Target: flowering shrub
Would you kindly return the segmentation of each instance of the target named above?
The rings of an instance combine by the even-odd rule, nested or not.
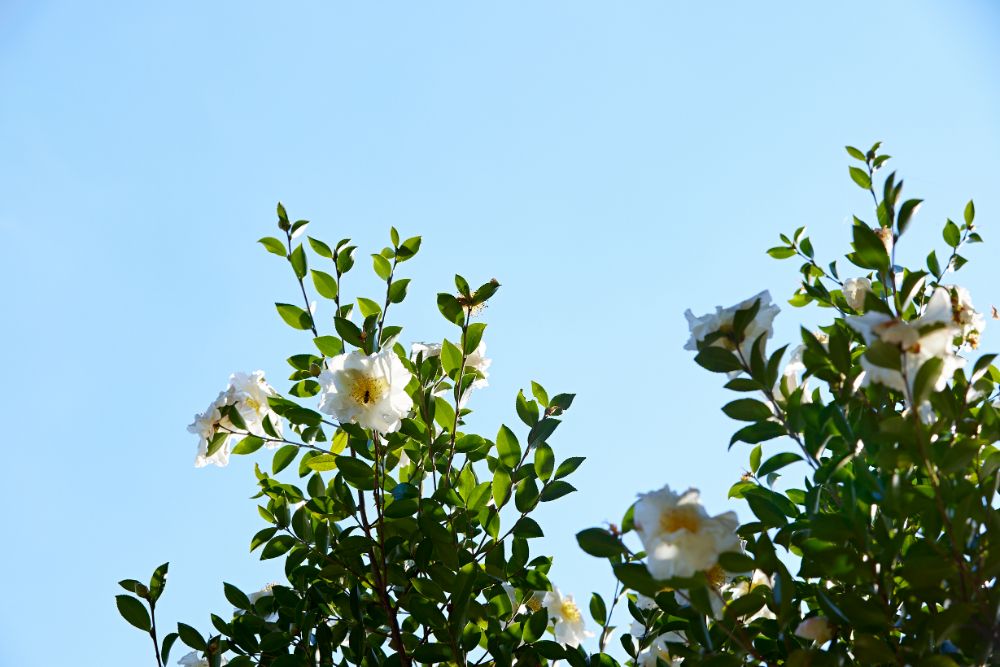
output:
[[[455,327],[452,339],[403,347],[387,311],[406,297],[408,282],[396,270],[420,250],[420,237],[403,240],[391,229],[391,246],[372,256],[373,269],[386,285],[384,298],[357,300],[341,303],[344,276],[354,267],[355,246],[296,241],[306,227],[278,206],[279,238],[260,239],[266,249],[290,262],[304,305],[276,304],[285,323],[310,335],[310,350],[289,357],[291,387],[282,396],[260,374],[233,374],[228,387],[189,428],[199,438],[196,465],[227,465],[231,456],[273,449],[269,473],[255,467],[263,527],[250,542],[262,559],[284,558],[286,580],[250,594],[224,583],[233,612],[212,616],[209,635],[183,623],[160,638],[155,614],[168,566],[157,568],[148,584],[124,579],[117,606],[126,620],[151,636],[157,664],[164,665],[177,638],[191,649],[180,665],[291,665],[540,664],[564,660],[573,667],[696,665],[908,665],[934,667],[991,664],[1000,637],[996,495],[1000,477],[1000,422],[995,405],[1000,374],[989,355],[967,360],[986,324],[966,290],[943,279],[966,263],[958,249],[980,241],[970,201],[961,226],[948,220],[943,232],[951,253],[943,266],[932,251],[925,270],[897,266],[894,252],[921,202],[905,200],[893,173],[876,192],[874,178],[888,159],[876,145],[866,153],[850,147],[852,180],[871,193],[877,207],[872,224],[854,218],[850,276],[842,279],[836,262],[821,266],[803,228],[768,251],[773,257],[802,259],[801,282],[790,303],[825,307],[833,319],[817,331],[802,330],[802,345],[768,350],[777,308],[767,291],[703,317],[687,312],[696,363],[727,378],[726,387],[742,396],[722,407],[726,415],[744,423],[728,444],[750,447],[748,471],[729,494],[746,502],[752,520],[740,525],[736,513],[710,514],[696,490],[661,489],[641,494],[618,526],[587,528],[576,536],[584,552],[610,562],[615,590],[609,604],[595,592],[587,605],[593,631],[578,604],[549,580],[552,557],[530,553],[543,532],[531,512],[576,490],[567,480],[584,459],[557,458],[550,442],[574,396],[549,393],[535,382],[515,399],[521,429],[502,425],[493,439],[464,430],[472,399],[489,382],[483,324],[476,316],[500,286],[493,280],[474,289],[458,275],[455,292],[437,295],[438,310]],[[321,333],[308,298],[311,290],[334,303],[333,333]],[[632,616],[630,631],[611,641],[616,609]],[[293,465],[298,484],[277,476]]]

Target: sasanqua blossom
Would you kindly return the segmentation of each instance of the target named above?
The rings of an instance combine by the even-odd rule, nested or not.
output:
[[[554,622],[555,641],[565,646],[576,647],[586,638],[594,635],[586,630],[582,614],[573,599],[572,595],[563,596],[558,589],[556,587],[551,591],[546,592],[542,600],[542,605],[548,612],[550,621]]]
[[[219,394],[203,413],[196,415],[193,423],[188,426],[188,431],[199,436],[198,452],[196,456],[195,466],[200,468],[210,464],[222,467],[228,465],[231,447],[248,433],[267,438],[263,424],[265,418],[269,420],[276,434],[281,435],[282,422],[279,416],[271,409],[267,398],[277,394],[264,378],[263,370],[250,374],[238,372],[231,375],[227,389]],[[245,424],[246,430],[236,427],[228,416],[223,417],[223,409],[227,406],[233,406]],[[209,456],[208,451],[215,436],[224,438],[221,446]],[[271,439],[265,439],[265,446],[272,448],[280,444]]]
[[[715,339],[711,344],[731,350],[736,350],[737,346],[726,334],[732,333],[736,312],[750,307],[759,299],[760,305],[755,317],[746,327],[738,347],[745,359],[749,360],[753,344],[763,333],[769,339],[773,332],[772,327],[773,321],[780,309],[771,302],[771,297],[768,291],[763,291],[757,295],[728,308],[716,307],[716,312],[696,317],[690,309],[685,312],[691,335],[683,349],[698,350],[698,345],[710,335],[720,331],[723,335]]]
[[[820,616],[813,616],[802,621],[796,628],[795,633],[797,636],[815,641],[819,645],[824,644],[832,638],[834,633],[831,625],[826,617]]]
[[[867,278],[849,278],[844,281],[842,288],[843,295],[849,306],[853,309],[859,311],[864,311],[865,299],[866,294],[871,291],[871,281]]]
[[[177,664],[181,665],[184,667],[209,667],[209,661],[196,651],[192,651],[181,658]],[[222,666],[228,664],[228,660],[223,657],[221,661]]]
[[[964,287],[956,285],[942,286],[949,294],[951,300],[952,322],[960,330],[961,344],[973,349],[978,348],[980,338],[985,329],[985,316],[974,308],[969,291]]]
[[[357,424],[384,434],[397,431],[400,427],[402,418],[408,414],[412,407],[412,400],[405,388],[412,377],[394,351],[387,349],[369,356],[358,350],[336,356],[327,362],[327,368],[318,378],[322,389],[319,408],[323,412],[333,416],[340,422]]]
[[[684,636],[679,633],[673,631],[658,636],[652,641],[648,647],[644,649],[637,655],[636,662],[636,667],[657,667],[659,660],[661,660],[672,667],[681,664],[680,658],[674,658],[670,652],[668,642],[687,644]]]
[[[907,321],[879,312],[871,311],[860,316],[846,317],[846,322],[861,335],[869,346],[879,342],[895,347],[900,352],[900,369],[895,369],[874,364],[866,355],[861,357],[861,364],[865,371],[863,386],[876,383],[904,393],[907,389],[904,374],[911,386],[921,366],[931,358],[940,358],[944,365],[935,385],[935,390],[943,389],[956,370],[964,366],[965,360],[954,353],[954,339],[963,332],[955,323],[950,292],[944,288],[937,288],[926,305],[923,314],[913,320]]]
[[[740,542],[735,532],[739,524],[735,512],[728,512],[711,518],[700,503],[698,490],[692,489],[678,495],[665,486],[660,490],[640,495],[634,507],[635,526],[647,554],[646,563],[648,569],[654,578],[690,577],[700,571],[708,571],[716,565],[720,553],[740,550]]]

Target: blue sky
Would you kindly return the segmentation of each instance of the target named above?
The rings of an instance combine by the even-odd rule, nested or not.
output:
[[[843,144],[883,140],[911,195],[927,199],[899,258],[918,262],[939,239],[941,223],[974,196],[983,235],[994,241],[1000,164],[998,12],[989,2],[701,3],[601,2],[416,3],[260,2],[90,3],[7,0],[0,4],[0,262],[8,315],[1,334],[2,398],[13,429],[6,439],[8,529],[0,559],[5,581],[0,617],[0,665],[51,665],[54,651],[79,666],[154,664],[145,638],[116,617],[116,582],[171,560],[171,577],[159,616],[208,628],[208,612],[226,612],[222,580],[252,591],[280,572],[246,553],[250,537],[261,525],[253,504],[252,460],[240,457],[228,469],[193,469],[195,442],[184,428],[238,370],[263,369],[284,390],[285,356],[307,350],[308,339],[284,326],[270,304],[296,299],[288,268],[253,242],[272,231],[274,203],[279,199],[321,239],[353,238],[367,254],[384,246],[389,225],[424,238],[424,249],[402,272],[413,279],[409,299],[392,313],[407,340],[435,340],[448,332],[433,303],[457,271],[476,283],[496,276],[504,286],[486,314],[492,386],[475,397],[473,424],[490,436],[501,422],[515,425],[514,395],[532,379],[579,396],[552,444],[558,457],[588,456],[574,481],[581,491],[540,512],[559,587],[585,601],[594,587],[609,596],[613,582],[600,563],[576,550],[574,532],[619,517],[636,493],[664,485],[700,487],[710,511],[727,510],[726,489],[740,475],[747,451],[725,452],[734,424],[721,414],[721,382],[692,363],[682,311],[732,304],[766,287],[781,301],[795,288],[795,266],[763,255],[779,233],[807,223],[820,256],[832,259],[846,249],[851,212],[872,219],[866,195],[849,181]],[[982,310],[1000,300],[989,243],[967,253],[972,262],[959,276]],[[793,341],[800,323],[816,324],[821,314],[786,308],[777,321],[776,342]],[[363,297],[378,290],[366,261],[344,287]],[[995,324],[983,338],[986,350],[1000,342]]]

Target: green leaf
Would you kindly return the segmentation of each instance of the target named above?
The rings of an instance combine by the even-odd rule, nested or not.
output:
[[[774,455],[762,464],[756,474],[756,475],[761,478],[782,468],[795,462],[803,460],[803,457],[797,454],[789,452],[785,452]]]
[[[846,146],[845,148],[849,155],[854,158],[863,162],[866,162],[866,158],[864,154],[858,149],[852,146]]]
[[[521,449],[516,436],[506,425],[501,425],[496,438],[496,443],[498,456],[502,464],[512,469],[519,463],[521,456]]]
[[[877,234],[865,224],[855,224],[853,228],[853,237],[855,252],[850,257],[851,261],[860,267],[874,270],[883,271],[888,269],[890,260],[885,245]]]
[[[570,457],[561,462],[555,472],[555,478],[558,479],[565,477],[569,475],[576,470],[585,459],[585,457]],[[537,470],[537,450],[536,451],[536,472]]]
[[[150,599],[154,604],[160,597],[165,587],[169,563],[164,563],[155,569],[149,582]]]
[[[336,266],[339,274],[345,274],[354,266],[354,254],[356,250],[356,246],[347,246],[338,249],[336,256]]]
[[[720,566],[725,570],[729,572],[738,573],[751,572],[755,567],[754,560],[746,554],[735,552],[720,553],[718,561]]]
[[[290,464],[294,460],[298,453],[299,448],[295,445],[287,444],[277,450],[273,456],[272,465],[272,474],[276,475]]]
[[[550,483],[543,487],[540,496],[540,501],[545,502],[552,501],[575,491],[577,489],[566,481],[558,480]]]
[[[863,189],[868,190],[871,188],[871,181],[867,172],[859,167],[852,166],[848,168],[852,179],[857,185]]]
[[[932,250],[927,257],[927,260],[926,260],[929,271],[936,277],[942,275],[942,271],[938,260],[936,256],[936,252]]]
[[[785,435],[787,431],[779,423],[771,421],[763,421],[745,427],[736,432],[732,437],[730,443],[730,447],[738,441],[746,442],[750,444],[755,444]]]
[[[349,320],[343,317],[335,317],[334,320],[335,329],[345,341],[356,347],[363,348],[364,344],[362,340],[360,328],[355,324]]]
[[[538,404],[534,401],[528,401],[523,394],[523,390],[519,390],[516,400],[516,411],[521,420],[531,428],[538,422],[539,414]]]
[[[796,256],[796,251],[792,248],[784,246],[777,246],[766,250],[767,254],[776,259],[787,259]]]
[[[419,250],[421,243],[421,236],[416,236],[405,240],[396,250],[396,255],[399,262],[405,261],[413,257]]]
[[[311,271],[314,285],[318,293],[323,297],[334,300],[338,297],[338,286],[334,277],[325,272],[314,269]]]
[[[552,450],[548,445],[543,443],[536,446],[534,458],[534,468],[537,475],[542,481],[548,481],[552,474],[554,466],[554,454]]]
[[[908,226],[912,216],[916,214],[922,204],[922,200],[918,199],[911,199],[904,202],[900,208],[897,218],[897,223],[900,235],[905,231]]]
[[[298,244],[293,250],[289,256],[289,260],[293,268],[296,277],[301,280],[307,275],[307,261],[304,249],[302,244]]]
[[[358,297],[357,302],[359,306],[359,309],[363,317],[366,318],[379,315],[381,312],[381,306],[373,300],[362,297]]]
[[[169,664],[169,655],[172,648],[179,636],[177,633],[171,632],[164,637],[162,641],[161,654],[161,658],[164,664]]]
[[[145,606],[140,600],[131,596],[122,594],[116,596],[116,603],[120,614],[125,620],[135,627],[145,632],[149,632],[151,628],[151,623],[149,615]]]
[[[756,473],[756,472],[760,465],[762,453],[761,445],[756,445],[751,452],[749,460],[750,468],[751,472]]]
[[[974,220],[975,216],[975,209],[974,204],[971,199],[967,204],[964,210],[964,220],[967,226],[971,226]]]
[[[943,229],[942,234],[945,242],[952,248],[956,248],[960,245],[961,239],[961,233],[957,225],[953,221],[948,220]]]
[[[405,278],[396,280],[389,285],[388,294],[390,303],[399,304],[405,299],[410,279]]]
[[[495,505],[498,510],[504,506],[509,499],[511,490],[511,477],[506,468],[499,466],[495,470],[492,482],[492,493]]]
[[[324,355],[328,357],[335,357],[343,352],[343,343],[339,338],[332,336],[320,336],[313,339],[318,350]]]
[[[446,319],[456,325],[463,326],[465,319],[465,312],[463,308],[456,298],[452,295],[447,293],[439,293],[437,296],[437,303],[439,310]]]
[[[308,241],[314,252],[322,257],[329,259],[333,259],[333,253],[329,246],[325,243],[312,237],[307,237]]]
[[[286,258],[286,247],[284,243],[278,239],[273,237],[265,237],[258,240],[259,244],[260,242],[269,252]]]
[[[541,406],[547,408],[549,404],[549,399],[546,390],[538,383],[532,380],[531,385],[532,394]]]
[[[261,560],[266,560],[275,558],[283,555],[289,551],[295,544],[295,538],[287,534],[280,534],[270,540],[265,546],[261,554]]]
[[[301,308],[290,304],[276,303],[275,305],[281,317],[287,324],[296,329],[303,330],[309,330],[312,326],[312,319],[310,314]]]
[[[461,367],[463,360],[463,355],[461,351],[456,345],[445,339],[442,344],[442,349],[440,355],[442,366],[446,373],[450,375]]]
[[[472,355],[478,347],[482,339],[487,324],[480,322],[469,324],[466,333],[463,347],[466,355]]]
[[[529,432],[528,441],[529,446],[534,446],[539,443],[547,441],[562,421],[552,418],[544,418],[533,426]],[[533,401],[529,404],[536,405]]]
[[[607,610],[606,605],[602,597],[595,592],[590,600],[589,609],[592,617],[598,625],[604,625],[607,620]]]
[[[392,272],[392,266],[388,259],[380,254],[373,254],[372,256],[374,272],[383,280],[388,280]]]
[[[339,471],[349,483],[357,488],[365,490],[369,490],[374,488],[374,473],[372,468],[369,464],[349,456],[338,456],[336,460]]]
[[[539,538],[544,536],[542,529],[534,519],[524,516],[519,519],[515,524],[512,530],[512,534],[516,537],[528,539],[535,538]]]
[[[874,340],[868,347],[864,354],[865,358],[871,363],[877,366],[894,370],[901,371],[901,354],[898,346],[878,340]]]
[[[227,600],[235,607],[242,610],[249,610],[252,608],[252,604],[246,594],[236,587],[231,584],[223,582],[224,594]]]
[[[732,353],[718,346],[709,346],[701,350],[695,357],[695,362],[704,368],[712,372],[727,373],[741,370],[742,366],[737,357]]]
[[[751,421],[755,422],[770,418],[774,415],[773,411],[765,404],[758,400],[750,398],[743,398],[732,401],[721,408],[725,414],[731,418],[742,421]]]
[[[249,435],[238,442],[232,450],[232,454],[237,455],[247,455],[259,450],[264,443],[262,438],[253,435]]]
[[[626,551],[619,539],[607,530],[599,528],[589,528],[577,533],[576,538],[581,549],[588,554],[600,558],[608,558],[620,555]]]
[[[317,472],[323,472],[333,470],[337,468],[337,456],[330,454],[320,454],[309,459],[307,464],[310,469]]]
[[[207,647],[207,643],[198,631],[189,625],[182,623],[178,623],[178,633],[182,641],[191,648],[200,651],[204,651]]]

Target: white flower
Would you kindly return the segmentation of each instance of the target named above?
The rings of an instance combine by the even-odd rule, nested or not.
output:
[[[263,426],[264,419],[268,417],[278,436],[282,434],[282,422],[280,416],[271,409],[267,398],[278,394],[266,381],[263,372],[259,370],[251,374],[239,372],[233,374],[230,378],[230,383],[227,392],[227,403],[234,405],[247,426],[247,431],[258,436],[267,436]],[[265,446],[269,448],[276,448],[281,443],[272,441],[265,441]]]
[[[582,614],[573,599],[572,595],[562,596],[557,587],[550,591],[546,592],[542,600],[542,605],[547,609],[550,620],[554,622],[554,628],[555,640],[562,645],[577,647],[585,638],[592,637],[592,633],[586,631]]]
[[[208,452],[209,447],[217,431],[219,424],[223,422],[220,408],[226,405],[226,392],[221,392],[217,398],[209,405],[205,412],[196,415],[194,422],[186,428],[189,432],[199,436],[198,452],[196,456],[195,466],[199,468],[212,464],[221,467],[228,466],[232,435],[227,435],[222,445],[209,457]]]
[[[952,349],[954,338],[962,332],[954,325],[950,294],[945,288],[937,288],[927,303],[923,314],[911,321],[906,321],[875,311],[846,318],[846,322],[861,335],[869,346],[879,341],[899,348],[901,370],[876,365],[867,358],[867,354],[861,357],[861,364],[865,372],[862,386],[877,383],[901,392],[907,391],[903,372],[912,385],[921,366],[929,359],[936,357],[943,359],[944,366],[934,388],[939,391],[944,388],[956,370],[964,365],[965,360],[954,354]]]
[[[646,567],[655,578],[692,577],[696,572],[709,570],[716,564],[720,553],[740,550],[740,542],[735,532],[739,524],[735,512],[729,512],[713,517],[709,516],[699,501],[699,492],[693,488],[680,495],[673,493],[667,485],[660,490],[640,495],[634,507],[634,523],[647,554]]]
[[[265,380],[263,370],[250,374],[238,372],[231,375],[227,389],[216,398],[203,413],[196,415],[194,422],[188,426],[188,431],[199,436],[199,444],[195,467],[203,467],[211,463],[221,467],[228,465],[232,442],[243,438],[243,430],[237,428],[228,417],[223,418],[221,408],[232,405],[246,424],[247,432],[259,436],[266,436],[263,426],[264,417],[269,417],[276,433],[281,434],[282,420],[269,406],[266,398],[277,394]],[[208,448],[217,433],[230,433],[224,436],[223,444],[209,457]],[[270,448],[276,447],[278,443],[268,440],[264,443]]]
[[[759,570],[754,570],[751,576],[734,583],[729,584],[722,590],[731,594],[731,600],[736,600],[748,594],[756,588],[763,585],[771,587],[773,583],[771,579],[766,574]],[[765,605],[744,620],[748,623],[758,618],[765,618],[772,619],[776,618],[775,614]]]
[[[851,308],[858,311],[864,311],[865,297],[868,292],[871,291],[871,281],[867,278],[850,278],[845,280],[842,287],[842,291],[846,301]]]
[[[357,350],[327,360],[327,369],[320,374],[319,379],[322,389],[319,409],[344,423],[356,423],[362,427],[373,429],[383,434],[397,431],[400,427],[402,418],[408,414],[412,406],[412,400],[405,390],[412,376],[393,350],[387,349],[368,356]]]
[[[978,348],[980,337],[985,329],[985,316],[973,307],[970,293],[966,288],[956,285],[943,286],[948,292],[951,300],[952,316],[952,323],[961,330],[962,343],[973,349]]]
[[[428,343],[414,342],[411,345],[410,359],[415,361],[421,353],[424,360],[434,357],[439,357],[442,349],[442,344],[438,343]]]
[[[482,376],[474,381],[470,386],[471,389],[478,389],[488,386],[488,370],[492,363],[491,359],[486,357],[486,345],[484,341],[480,341],[476,349],[466,357],[465,365],[467,369],[472,369],[478,371]]]
[[[202,657],[197,651],[192,651],[181,658],[177,664],[187,667],[209,667],[209,663],[207,659]],[[222,658],[221,664],[226,665],[229,661],[225,658]]]
[[[641,594],[637,594],[635,603],[637,608],[641,610],[646,611],[657,609],[658,606],[653,598]],[[633,619],[630,628],[630,634],[635,638],[640,639],[645,635],[646,629],[645,625],[637,620]]]
[[[833,637],[833,629],[827,618],[820,616],[815,616],[803,620],[796,628],[795,633],[797,636],[815,641],[819,645],[824,644]]]
[[[803,390],[802,402],[806,403],[811,402],[811,396],[807,388],[807,383],[804,379],[800,382],[800,374],[804,373],[806,369],[803,358],[806,347],[803,343],[792,350],[788,363],[785,367],[777,389],[786,397],[790,395],[801,386]],[[816,331],[813,335],[825,348],[829,339],[828,335],[821,331]]]
[[[681,634],[671,631],[656,637],[647,648],[643,650],[637,655],[636,662],[637,667],[657,667],[658,663],[658,659],[662,659],[665,663],[672,666],[680,664],[680,659],[673,657],[670,653],[667,642],[685,643],[685,639]]]
[[[758,299],[761,305],[755,317],[746,327],[739,347],[744,357],[749,363],[752,347],[757,338],[763,334],[769,339],[773,333],[772,323],[779,310],[778,306],[771,302],[771,296],[767,290],[734,306],[727,308],[717,307],[715,313],[696,317],[689,308],[685,313],[689,326],[691,337],[683,348],[689,350],[698,350],[698,344],[711,334],[718,332],[724,333],[710,344],[735,351],[735,345],[725,334],[731,333],[736,312],[751,307]]]

